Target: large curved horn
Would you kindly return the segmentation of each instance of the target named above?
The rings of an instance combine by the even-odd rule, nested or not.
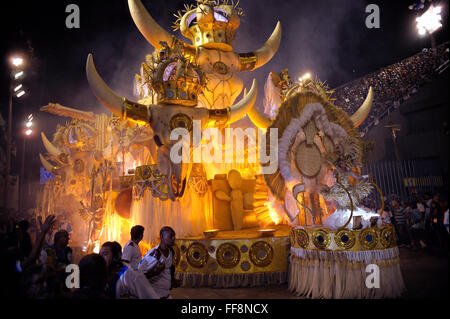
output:
[[[59,168],[55,166],[54,166],[43,157],[42,154],[39,154],[41,162],[44,168],[48,171],[53,174],[58,175],[58,172]]]
[[[137,27],[141,33],[146,39],[154,48],[159,49],[162,47],[160,42],[165,42],[170,45],[172,40],[172,36],[161,27],[152,17],[148,12],[140,0],[128,0],[129,9],[133,20]]]
[[[63,153],[55,147],[47,138],[44,132],[41,132],[41,136],[44,146],[48,153],[57,158]]]
[[[231,124],[238,121],[244,117],[250,110],[254,105],[256,101],[258,90],[258,86],[256,81],[254,78],[251,88],[249,92],[240,102],[233,106],[229,108],[229,116],[227,124]]]
[[[125,99],[114,92],[103,80],[98,73],[95,67],[92,54],[89,54],[86,67],[87,78],[92,91],[99,101],[109,110],[115,115],[122,116],[124,112],[124,103]]]
[[[118,95],[105,83],[96,70],[93,60],[92,54],[89,54],[86,67],[87,79],[94,94],[103,105],[114,114],[128,120],[142,125],[146,125],[148,120],[149,120],[151,107],[130,101],[125,98]]]
[[[257,109],[256,105],[252,107],[248,113],[248,115],[250,119],[257,127],[262,129],[266,129],[271,126],[272,122],[273,121],[268,118],[261,112]]]
[[[281,22],[280,24],[279,20],[271,36],[261,48],[251,53],[239,54],[241,62],[241,71],[252,71],[261,67],[267,63],[271,60],[278,50],[281,41],[282,33]],[[256,61],[254,60],[256,57]]]
[[[373,88],[371,87],[370,86],[368,94],[364,102],[358,110],[351,117],[351,119],[354,124],[355,128],[359,127],[366,119],[368,116],[372,108],[373,102]]]

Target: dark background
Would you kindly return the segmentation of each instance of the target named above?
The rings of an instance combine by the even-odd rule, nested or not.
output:
[[[22,146],[23,126],[26,116],[33,112],[35,119],[35,133],[29,140],[26,156],[28,180],[39,180],[39,152],[45,152],[38,134],[43,131],[51,138],[57,124],[69,121],[50,114],[39,112],[39,108],[51,102],[56,102],[66,106],[97,112],[105,112],[90,91],[85,75],[85,64],[88,53],[93,53],[97,68],[104,79],[115,91],[131,99],[135,98],[133,90],[134,75],[139,72],[140,64],[153,49],[138,31],[131,18],[126,0],[76,0],[66,1],[49,1],[28,1],[2,2],[0,23],[2,35],[0,85],[0,111],[6,122],[8,115],[9,81],[10,72],[9,57],[16,52],[24,55],[27,62],[24,84],[27,95],[13,103],[13,129],[15,144]],[[261,46],[271,34],[278,20],[282,22],[283,36],[279,51],[269,63],[255,72],[242,74],[246,87],[250,86],[251,80],[254,76],[262,88],[269,72],[289,68],[291,75],[297,77],[309,71],[333,88],[414,54],[430,45],[430,38],[418,36],[415,24],[417,13],[407,8],[414,0],[305,0],[301,1],[257,0],[241,0],[240,6],[244,9],[245,15],[242,19],[234,44],[235,52],[246,52],[255,50]],[[183,3],[195,3],[191,1],[143,0],[143,2],[152,16],[169,32],[174,21],[173,12],[183,9]],[[381,29],[367,29],[365,25],[366,14],[365,9],[370,2],[379,5],[381,16]],[[64,22],[69,14],[64,10],[71,3],[79,5],[81,12],[81,29],[67,29]],[[448,26],[448,1],[434,1],[443,5],[443,29],[436,34],[437,45],[447,40]],[[12,173],[17,175],[21,165],[13,159]],[[261,88],[258,101],[262,102],[263,92]],[[20,159],[21,147],[17,147],[19,152],[16,159]],[[177,32],[178,38],[185,39]]]

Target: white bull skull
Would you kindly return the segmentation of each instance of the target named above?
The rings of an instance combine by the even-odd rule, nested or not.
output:
[[[173,129],[182,127],[192,132],[193,121],[201,121],[201,129],[213,126],[223,126],[231,124],[243,118],[255,104],[257,95],[257,85],[256,80],[253,80],[252,88],[246,96],[238,103],[231,107],[225,109],[211,110],[204,108],[175,105],[146,105],[130,101],[125,98],[118,95],[105,83],[98,73],[94,64],[92,55],[89,55],[86,68],[87,76],[91,89],[99,101],[109,110],[114,114],[120,116],[125,119],[139,123],[146,123],[152,127],[154,134],[154,140],[158,147],[158,165],[162,174],[166,176],[169,180],[169,195],[172,200],[183,195],[191,165],[186,163],[174,164],[170,158],[170,151],[172,147],[177,141],[170,141],[170,135]]]

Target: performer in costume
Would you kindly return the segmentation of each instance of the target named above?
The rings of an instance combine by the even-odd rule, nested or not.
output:
[[[155,291],[161,299],[173,299],[170,295],[170,291],[172,288],[176,288],[180,285],[179,281],[174,278],[175,270],[173,263],[174,256],[175,254],[173,248],[175,241],[175,231],[169,227],[163,227],[160,232],[160,244],[148,252],[141,261],[139,268],[145,274]]]

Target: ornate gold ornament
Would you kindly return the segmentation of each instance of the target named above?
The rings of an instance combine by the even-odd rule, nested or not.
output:
[[[377,235],[376,229],[374,228],[367,228],[362,230],[359,236],[359,239],[360,245],[367,249],[374,249],[377,245],[378,240]]]
[[[324,230],[320,229],[313,232],[312,239],[315,246],[316,247],[319,249],[326,249],[329,247],[331,240],[329,233]]]
[[[301,229],[297,229],[296,232],[296,240],[299,246],[306,249],[309,244],[309,237],[305,230]]]
[[[345,230],[341,230],[334,234],[334,240],[337,245],[341,248],[345,249],[349,249],[353,248],[356,242],[356,236],[354,232],[353,231],[344,229]]]
[[[209,255],[207,250],[201,243],[195,242],[188,247],[186,255],[187,259],[187,260],[189,264],[193,267],[198,268],[202,268],[207,263]]]
[[[382,247],[388,248],[394,246],[395,242],[395,234],[392,227],[383,227],[380,232],[380,243],[384,246]]]
[[[263,241],[261,241],[254,243],[251,247],[249,253],[250,259],[253,264],[258,267],[266,267],[271,264],[271,263],[273,259],[273,249],[267,242]]]
[[[145,191],[148,189],[152,192],[152,196],[161,200],[165,201],[169,199],[168,188],[168,182],[167,178],[160,173],[157,165],[144,165],[136,168],[133,188],[133,198],[137,200],[141,200],[144,196]]]
[[[135,174],[135,180],[139,181],[140,180],[146,180],[151,178],[156,171],[157,167],[154,167],[147,165],[144,166],[136,167]]]
[[[251,264],[247,261],[245,261],[241,263],[241,269],[246,272],[250,270],[251,266]]]
[[[222,75],[226,75],[228,72],[228,67],[223,62],[219,61],[215,63],[214,62],[213,68],[215,72]]]
[[[233,244],[229,243],[225,243],[221,245],[220,245],[218,249],[217,250],[216,257],[218,264],[224,268],[233,268],[239,264],[241,258],[239,249]]]
[[[172,130],[179,128],[183,128],[189,131],[190,132],[192,132],[193,127],[193,123],[191,118],[184,114],[180,113],[175,115],[171,118],[170,125]]]
[[[189,183],[189,184],[192,188],[197,196],[202,197],[207,193],[208,189],[208,182],[205,176],[191,176]]]

